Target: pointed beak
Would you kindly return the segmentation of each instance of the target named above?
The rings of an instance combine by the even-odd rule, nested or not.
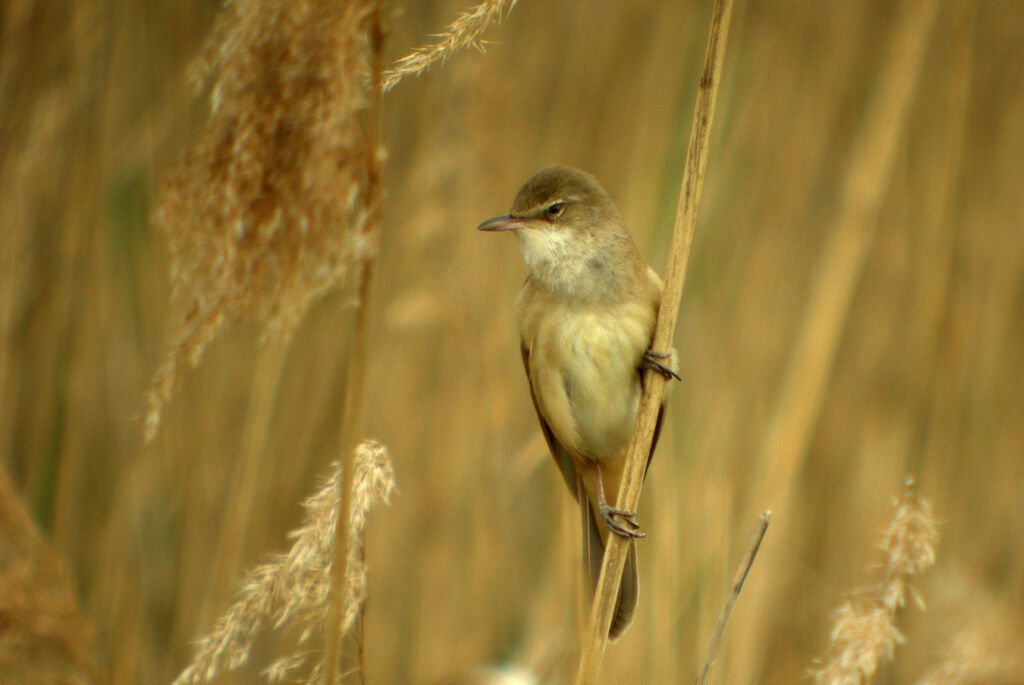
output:
[[[518,229],[522,227],[524,222],[520,219],[515,218],[509,215],[501,215],[489,219],[478,225],[477,230],[484,231],[509,231]]]

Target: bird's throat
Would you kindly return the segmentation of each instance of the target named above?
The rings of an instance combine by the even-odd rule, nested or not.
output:
[[[520,248],[526,263],[531,269],[531,279],[559,297],[582,302],[589,302],[619,299],[627,289],[632,275],[616,267],[615,261],[603,252],[600,246],[586,241],[567,231],[549,231],[528,230],[517,232]]]

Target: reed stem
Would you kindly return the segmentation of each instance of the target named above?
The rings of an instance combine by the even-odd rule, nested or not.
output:
[[[698,214],[707,161],[711,127],[724,58],[724,53],[733,0],[716,0],[713,7],[703,69],[699,80],[687,154],[673,231],[665,284],[651,349],[666,350],[672,349],[672,341]],[[593,602],[589,623],[575,682],[579,685],[591,685],[597,682],[628,548],[627,539],[610,534]],[[654,429],[666,382],[660,374],[648,371],[646,377],[616,507],[630,511],[636,510]]]

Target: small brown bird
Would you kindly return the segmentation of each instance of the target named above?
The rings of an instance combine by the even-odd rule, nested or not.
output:
[[[643,369],[649,368],[678,379],[671,367],[671,353],[656,353],[650,349],[662,288],[660,277],[644,262],[611,199],[593,176],[569,167],[553,166],[536,173],[519,189],[509,214],[492,218],[477,226],[482,231],[513,231],[530,271],[517,302],[522,356],[541,429],[562,476],[581,507],[583,557],[592,591],[599,575],[608,531],[633,539],[644,535],[633,519],[635,512],[623,511],[608,505],[616,502],[642,388]],[[638,576],[635,541],[630,546],[609,634],[612,640],[622,634],[633,619],[638,600]],[[658,416],[651,455],[661,427],[663,410]]]

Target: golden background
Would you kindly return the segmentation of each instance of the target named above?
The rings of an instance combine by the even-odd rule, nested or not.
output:
[[[877,579],[878,541],[908,476],[935,511],[941,538],[935,567],[915,582],[928,611],[909,606],[900,617],[906,640],[874,683],[917,683],[961,649],[967,662],[1019,658],[1024,620],[1024,7],[1010,2],[797,2],[746,0],[735,5],[702,208],[676,335],[680,376],[640,507],[641,606],[635,625],[605,655],[603,683],[674,683],[693,679],[740,553],[761,509],[775,516],[733,616],[712,683],[798,683],[828,649],[831,614],[847,593]],[[218,12],[218,2],[7,2],[0,14],[0,460],[67,566],[107,681],[118,683],[167,682],[189,662],[191,641],[211,629],[244,569],[287,547],[286,532],[300,524],[300,505],[334,461],[351,316],[342,293],[325,295],[301,323],[285,354],[260,345],[260,328],[248,322],[230,324],[182,383],[151,446],[142,444],[141,403],[174,325],[166,243],[149,219],[162,179],[204,123],[206,109],[183,78]],[[521,0],[503,25],[489,29],[486,53],[463,52],[384,97],[385,205],[374,283],[360,434],[388,445],[399,487],[390,507],[372,512],[368,530],[369,593],[364,641],[367,683],[457,683],[480,664],[520,663],[559,683],[575,664],[577,545],[573,505],[541,441],[520,362],[511,306],[526,271],[513,240],[474,232],[478,221],[506,211],[520,182],[540,167],[559,162],[592,171],[612,195],[651,265],[664,266],[710,3]],[[396,5],[386,50],[395,59],[436,33],[466,6],[447,1]],[[276,652],[273,632],[252,659]],[[217,682],[252,682],[254,668]]]

